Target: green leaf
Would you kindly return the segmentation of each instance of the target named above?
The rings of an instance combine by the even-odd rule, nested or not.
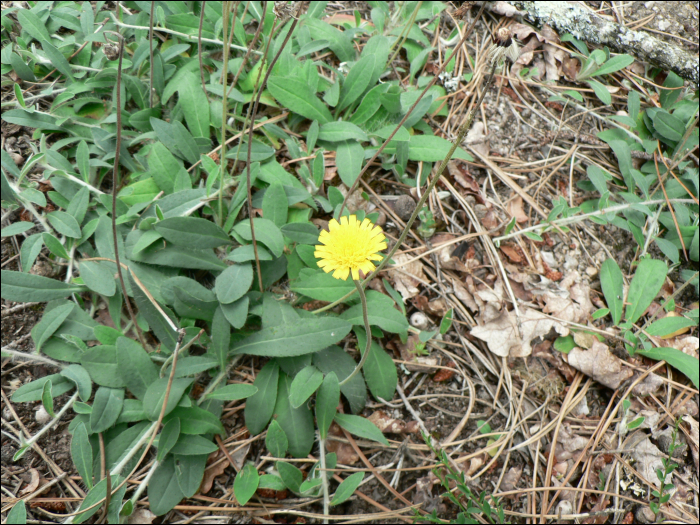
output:
[[[354,370],[356,366],[354,359],[339,347],[335,345],[314,354],[312,363],[325,374],[334,372],[340,382],[346,379]],[[361,374],[357,374],[348,382],[339,387],[341,391],[348,401],[351,409],[353,413],[357,413],[364,408],[366,402],[367,392],[364,380]]]
[[[390,297],[370,289],[367,293],[368,318],[371,325],[379,326],[383,330],[393,333],[405,333],[408,329],[408,322],[405,316],[395,308],[393,300]],[[361,303],[351,307],[341,314],[340,318],[354,325],[360,326],[364,326],[362,307]]]
[[[120,388],[119,389],[104,387],[100,386],[96,392],[93,404],[93,409],[90,416],[90,425],[93,433],[103,432],[112,426],[116,421],[122,409],[124,398],[124,390]]]
[[[86,369],[78,364],[72,364],[63,369],[60,373],[60,375],[75,383],[78,390],[80,399],[86,402],[89,400],[92,390],[92,381]]]
[[[45,24],[41,22],[40,18],[35,14],[33,10],[21,9],[17,13],[17,17],[22,27],[23,31],[27,32],[31,37],[43,44],[45,42],[50,42],[51,39]]]
[[[244,506],[251,499],[258,487],[259,481],[259,476],[254,464],[251,462],[247,462],[246,464],[236,476],[234,483],[234,494],[239,504]]]
[[[249,299],[248,297],[244,297],[230,304],[221,304],[220,306],[226,319],[234,328],[238,329],[244,326],[246,322],[248,313]]]
[[[683,328],[696,326],[697,322],[684,317],[665,317],[654,322],[645,330],[649,335],[662,337],[673,333]]]
[[[343,414],[336,414],[334,421],[337,423],[343,428],[349,432],[357,436],[384,444],[389,447],[389,443],[382,433],[375,425],[365,418],[358,416]]]
[[[24,240],[20,249],[21,271],[25,273],[29,272],[40,252],[43,246],[43,241],[42,234],[37,233],[31,235]]]
[[[256,386],[247,384],[230,384],[217,389],[207,394],[206,399],[217,399],[227,401],[239,400],[251,397],[258,392],[258,388]]]
[[[58,374],[52,374],[33,381],[18,388],[11,396],[11,400],[18,403],[23,402],[27,402],[38,401],[42,399],[44,385],[47,381],[51,381],[52,385],[52,395],[55,397],[67,392],[73,388],[74,384],[66,378]]]
[[[338,111],[341,111],[356,101],[365,91],[369,85],[375,66],[375,55],[368,54],[355,63],[349,72],[342,86],[338,103],[336,107]]]
[[[11,523],[15,524],[22,525],[26,524],[26,505],[24,500],[20,498],[12,507],[7,515],[6,523]]]
[[[11,124],[40,129],[58,131],[65,131],[62,127],[57,125],[56,118],[50,115],[36,112],[32,113],[25,109],[14,109],[12,110],[4,111],[2,115],[3,119]]]
[[[636,353],[655,360],[663,360],[690,379],[696,388],[700,388],[700,364],[698,359],[684,353],[677,349],[661,347],[662,348],[654,348],[647,350],[638,350]]]
[[[429,135],[415,135],[411,137],[409,145],[409,152],[408,156],[409,160],[417,161],[434,162],[442,161],[446,156],[452,146],[450,142],[443,138]],[[463,149],[459,147],[456,148],[452,158],[473,161],[473,157]]]
[[[592,74],[597,76],[614,73],[615,72],[623,69],[628,66],[634,62],[634,57],[626,54],[623,54],[612,57],[608,60],[598,69]]]
[[[81,424],[73,431],[71,443],[71,456],[73,463],[88,489],[92,489],[93,485],[92,471],[93,457],[92,448],[90,444],[88,434],[84,424]]]
[[[662,260],[644,259],[640,261],[630,286],[627,298],[626,318],[629,322],[634,323],[638,320],[659,292],[665,280],[667,272],[666,264]]]
[[[178,161],[162,142],[156,142],[153,146],[150,154],[148,158],[149,173],[159,188],[167,194],[172,194],[176,175],[181,169],[184,169]]]
[[[332,116],[326,106],[316,96],[313,90],[304,82],[296,78],[272,76],[268,78],[267,87],[274,98],[284,107],[310,120],[316,120],[321,124],[325,124],[333,120]]]
[[[330,502],[331,507],[342,503],[349,499],[364,479],[364,472],[357,472],[350,475],[340,484]]]
[[[195,434],[200,435],[210,433],[221,434],[225,433],[223,426],[219,418],[210,412],[201,408],[194,406],[189,407],[176,407],[164,420],[164,422],[174,418],[179,418],[181,422],[181,434]]]
[[[39,352],[44,343],[56,332],[73,310],[75,303],[68,302],[45,313],[40,322],[35,325],[30,332],[35,345],[37,353]]]
[[[231,240],[224,230],[211,221],[205,219],[193,217],[171,217],[155,223],[154,228],[160,234],[168,241],[176,245],[191,248],[204,250],[218,247],[227,244],[231,244]]]
[[[301,355],[316,352],[333,344],[340,340],[348,334],[351,328],[351,324],[341,319],[327,317],[299,319],[296,323],[275,326],[263,329],[235,344],[232,353],[236,355],[243,354],[276,357],[287,357]]]
[[[144,395],[143,402],[143,406],[147,417],[152,421],[156,421],[160,415],[165,397],[166,390],[169,378],[163,377],[150,384]],[[186,389],[191,385],[194,380],[187,378],[173,379],[165,411],[165,416],[168,416],[175,409]],[[181,429],[184,434],[185,432]]]
[[[284,461],[276,461],[276,467],[282,480],[287,488],[293,492],[299,493],[303,478],[303,474],[298,468]]]
[[[179,102],[181,106],[189,129],[195,137],[209,137],[210,116],[209,115],[209,104],[201,85],[200,78],[191,72],[186,72],[182,77],[178,85]]]
[[[395,393],[398,380],[398,376],[396,367],[392,359],[381,347],[377,342],[372,341],[369,355],[362,369],[363,375],[371,393],[378,400],[380,398],[388,401],[392,399]],[[354,329],[358,339],[358,348],[363,355],[366,347],[366,332],[360,326]]]
[[[610,309],[606,308],[601,308],[597,310],[591,315],[591,320],[596,320],[602,318],[606,316],[610,313]]]
[[[655,113],[653,118],[654,128],[661,136],[672,142],[677,142],[681,140],[685,131],[685,127],[683,121],[663,110],[660,110]]]
[[[95,485],[89,492],[81,504],[78,512],[94,505],[93,508],[73,518],[73,523],[82,523],[101,510],[100,505],[95,505],[105,498],[106,492],[106,478]],[[126,483],[124,486],[117,491],[112,496],[108,510],[109,520],[111,522],[118,521],[117,517],[122,505],[122,500],[126,491]],[[120,476],[111,475],[111,485],[113,489],[119,485],[123,480]]]
[[[47,214],[48,221],[58,232],[65,236],[77,239],[81,237],[81,230],[79,225],[75,218],[66,212],[60,211],[54,211]]]
[[[323,375],[315,366],[311,365],[301,370],[294,378],[291,384],[289,400],[292,408],[298,408],[304,404],[309,398],[319,387],[323,381]]]
[[[36,225],[30,222],[19,221],[11,224],[7,227],[2,229],[0,236],[3,238],[18,235],[35,227]]]
[[[263,218],[255,218],[254,222],[256,241],[263,243],[277,258],[282,255],[284,248],[284,241],[281,231],[277,225],[270,220]],[[238,223],[232,230],[239,235],[246,241],[252,241],[252,237],[250,223],[250,219],[246,219]]]
[[[276,420],[273,420],[268,427],[265,443],[268,450],[273,457],[284,458],[289,445],[288,439],[284,431]]]
[[[452,324],[453,314],[453,308],[450,308],[445,314],[440,324],[439,330],[442,335],[446,334],[450,328]]]
[[[257,435],[263,430],[271,418],[274,411],[275,403],[277,397],[279,370],[279,366],[277,362],[273,360],[264,365],[258,374],[253,384],[259,391],[255,394],[247,399],[244,413],[246,426],[252,435]]]
[[[276,225],[281,228],[287,223],[288,209],[287,197],[282,184],[277,181],[268,187],[264,195],[262,205],[263,214],[265,218],[270,220]]]
[[[103,345],[93,347],[83,353],[80,357],[80,364],[87,370],[90,375],[91,379],[99,385],[114,388],[119,388],[125,386],[124,382],[121,376],[119,368],[117,364],[117,354],[115,346],[107,345]]]
[[[172,137],[177,147],[177,153],[190,163],[194,163],[198,161],[200,157],[199,147],[193,136],[181,122],[175,121],[171,126]],[[191,187],[191,182],[188,175],[183,181],[187,188]]]
[[[209,454],[219,449],[218,446],[209,439],[199,435],[193,435],[181,434],[177,442],[171,450],[172,454],[177,455],[196,455]]]
[[[80,276],[89,289],[100,294],[111,298],[116,292],[116,282],[113,273],[110,271],[109,266],[102,261],[82,261],[80,264]]]
[[[286,374],[282,373],[279,378],[278,385],[278,393],[273,416],[288,437],[289,445],[288,450],[291,456],[299,458],[305,457],[310,453],[314,440],[314,429],[313,416],[311,411],[306,405],[296,408],[291,406],[289,396],[290,386],[292,380]]]
[[[381,96],[389,90],[390,85],[386,83],[374,86],[363,98],[359,106],[355,109],[350,117],[350,121],[355,124],[360,125],[364,123],[369,119],[377,112],[381,105]]]
[[[157,515],[162,515],[168,512],[183,499],[184,495],[180,488],[176,477],[174,459],[172,456],[167,456],[163,462],[157,467],[148,485],[148,497],[151,512]]]
[[[53,418],[55,418],[55,414],[53,408],[52,385],[50,380],[46,382],[45,381],[42,393],[42,403],[47,413]]]
[[[260,477],[259,488],[265,488],[277,491],[281,491],[286,489],[285,485],[280,476],[269,474],[265,474]]]
[[[282,226],[281,230],[284,235],[293,241],[301,244],[312,245],[318,243],[319,230],[313,223],[291,223]]]
[[[253,280],[253,270],[251,264],[235,264],[228,267],[216,278],[215,287],[216,296],[222,304],[229,304],[241,298],[249,290]]]
[[[42,239],[44,243],[51,253],[57,257],[62,258],[67,260],[71,258],[70,257],[65,249],[58,239],[51,234],[47,232],[42,232]]]
[[[600,272],[601,286],[604,295],[613,320],[613,323],[616,327],[620,322],[622,316],[623,306],[623,275],[617,264],[613,259],[609,258],[602,264]]]
[[[312,271],[302,270],[298,280],[291,284],[290,288],[294,291],[313,299],[330,302],[336,301],[351,291],[355,291],[355,286],[351,280],[345,281],[333,278],[332,275],[319,270]]]
[[[177,418],[173,418],[164,425],[159,437],[158,444],[158,450],[156,459],[158,462],[162,462],[168,452],[174,447],[178,440],[180,433],[180,420]]]
[[[150,385],[158,380],[158,371],[156,366],[151,360],[147,352],[143,349],[139,343],[127,337],[119,337],[116,342],[117,352],[117,364],[126,387],[138,399],[142,401]]]
[[[53,67],[66,77],[72,81],[74,80],[69,62],[67,60],[59,50],[48,41],[44,41],[42,44],[42,48],[44,52],[50,60]]]
[[[332,142],[340,142],[348,140],[367,141],[369,140],[365,132],[356,125],[350,122],[337,121],[324,124],[320,127],[320,130],[318,136],[321,140]]]
[[[342,181],[346,186],[351,187],[355,182],[361,170],[364,157],[364,150],[360,144],[355,140],[346,140],[348,141],[339,142],[336,151],[336,163],[339,175]]]
[[[611,94],[607,87],[596,80],[588,80],[586,81],[599,99],[606,105],[610,105],[612,101]]]
[[[330,427],[336,414],[336,409],[340,400],[340,389],[338,379],[335,372],[331,371],[324,377],[323,382],[317,394],[315,407],[316,419],[321,439],[326,439]]]
[[[222,372],[226,369],[228,350],[230,345],[231,331],[231,326],[225,315],[221,304],[215,311],[212,322],[211,335],[211,343],[208,349],[207,355],[214,359]]]

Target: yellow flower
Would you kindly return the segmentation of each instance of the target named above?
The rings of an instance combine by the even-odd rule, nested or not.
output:
[[[368,274],[376,268],[372,261],[381,261],[383,256],[376,253],[387,248],[386,240],[381,228],[366,218],[360,223],[355,215],[341,217],[340,223],[333,218],[329,223],[329,231],[322,230],[319,236],[320,245],[316,245],[315,256],[319,260],[318,265],[327,273],[333,272],[333,277],[345,281],[351,272],[353,280],[360,279],[359,270]]]

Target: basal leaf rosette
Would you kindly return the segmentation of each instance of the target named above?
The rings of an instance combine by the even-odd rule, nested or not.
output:
[[[333,272],[333,277],[345,281],[351,273],[353,280],[360,280],[360,270],[366,275],[372,272],[375,268],[373,261],[380,261],[384,258],[379,252],[387,248],[386,240],[381,228],[375,225],[367,218],[360,222],[355,215],[341,217],[339,222],[333,218],[329,223],[329,231],[323,230],[319,236],[320,245],[316,245],[315,256],[318,260],[318,265],[327,273]]]

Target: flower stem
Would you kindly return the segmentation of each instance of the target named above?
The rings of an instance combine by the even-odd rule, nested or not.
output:
[[[341,387],[352,379],[362,368],[370,352],[372,339],[368,316],[368,310],[366,298],[361,281],[355,279],[354,282],[361,300],[364,325],[367,337],[366,347],[360,361],[352,373],[342,381],[339,384]]]

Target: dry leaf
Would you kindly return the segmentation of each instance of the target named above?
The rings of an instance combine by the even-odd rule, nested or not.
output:
[[[28,495],[36,491],[39,486],[41,478],[38,470],[34,468],[29,469],[30,476],[30,480],[27,486],[20,492],[20,496]]]
[[[419,259],[408,263],[415,255],[403,253],[392,256],[396,264],[388,268],[388,274],[392,281],[394,287],[401,295],[404,301],[414,297],[420,293],[419,286],[421,280],[427,280],[423,271],[423,264]]]
[[[377,410],[370,415],[367,419],[373,423],[378,429],[384,433],[400,433],[405,430],[406,424],[404,421],[392,418],[382,410]]]
[[[488,156],[490,151],[487,137],[484,132],[485,130],[485,126],[483,122],[479,121],[473,124],[472,128],[468,133],[466,137],[466,144],[479,153],[484,156]]]
[[[523,207],[523,201],[522,197],[518,196],[511,199],[506,206],[506,210],[508,214],[516,219],[516,222],[520,224],[528,222],[529,218],[524,212]]]
[[[503,311],[499,317],[481,326],[477,326],[471,329],[471,334],[487,342],[490,351],[501,357],[525,357],[531,354],[532,350],[530,343],[536,338],[546,336],[553,327],[562,336],[568,335],[569,331],[564,325],[537,311],[529,308],[521,309],[520,326],[522,333],[522,339],[518,337],[517,321],[513,312]]]
[[[522,467],[511,467],[504,477],[501,486],[501,492],[506,492],[514,490],[517,484],[521,477],[523,471]]]
[[[337,456],[337,461],[339,464],[352,465],[359,461],[359,457],[352,446],[348,443],[340,442],[331,438],[330,436],[345,437],[344,433],[336,423],[332,423],[328,431],[327,450],[328,453],[335,452]]]
[[[500,249],[508,258],[511,262],[516,263],[522,263],[524,259],[522,252],[517,246],[509,245],[501,245]]]
[[[503,1],[496,1],[489,4],[489,9],[494,12],[508,17],[512,17],[516,15],[523,15],[525,12],[520,11],[508,3]]]
[[[211,489],[215,478],[223,474],[225,470],[230,464],[221,451],[216,451],[211,453],[208,459],[208,463],[211,463],[211,466],[207,467],[204,473],[199,492],[202,494],[207,494]],[[224,458],[224,461],[216,463],[220,458]]]
[[[596,339],[589,350],[585,350],[578,347],[573,348],[568,355],[568,363],[573,367],[611,389],[617,389],[622,382],[632,377],[633,371],[629,368],[623,367],[621,359],[612,354],[606,345]]]
[[[635,466],[645,480],[659,487],[661,483],[656,474],[657,469],[661,469],[662,473],[664,467],[662,461],[665,455],[647,438],[635,445],[632,450],[632,456],[637,462]],[[669,474],[663,482],[670,483],[672,474]]]
[[[157,516],[148,509],[144,508],[139,508],[130,515],[127,520],[127,524],[131,525],[135,525],[140,524],[148,525],[152,524]]]
[[[474,299],[465,286],[461,283],[455,279],[452,279],[452,283],[455,294],[457,298],[473,312],[477,312],[479,308]]]

